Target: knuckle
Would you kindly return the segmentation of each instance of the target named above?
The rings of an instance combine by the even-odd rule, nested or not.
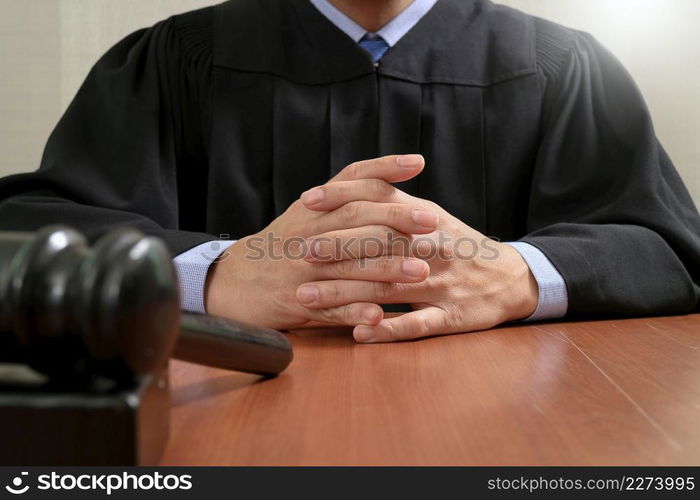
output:
[[[345,260],[332,264],[333,274],[335,278],[339,279],[351,275],[354,269],[354,261],[350,260]]]
[[[438,213],[441,209],[440,205],[430,200],[422,200],[425,204],[426,208],[428,208]]]
[[[343,323],[349,325],[354,324],[354,308],[351,306],[344,306],[340,308],[340,315]]]
[[[386,182],[380,179],[372,179],[368,181],[366,188],[369,193],[373,198],[384,199],[388,198],[392,196],[395,188]]]
[[[430,324],[426,317],[422,316],[418,316],[416,323],[416,336],[423,337],[429,335],[431,332]]]
[[[397,222],[401,222],[403,214],[403,207],[398,204],[388,205],[387,212],[388,221],[392,224],[396,224]]]
[[[328,301],[332,301],[333,303],[337,303],[342,301],[344,295],[341,286],[336,282],[332,282],[331,286],[326,290],[322,290],[321,296]]]
[[[383,276],[392,276],[394,273],[394,267],[393,262],[389,259],[385,258],[381,258],[376,261],[377,270]]]
[[[342,307],[336,307],[323,309],[316,312],[318,321],[322,321],[331,324],[352,324],[352,309],[348,306],[344,306]]]
[[[330,240],[332,236],[327,237],[314,238],[315,245],[312,249],[314,253],[318,260],[322,262],[332,260],[333,256],[333,246]]]
[[[360,204],[355,202],[345,204],[341,207],[340,212],[340,216],[343,222],[348,225],[353,225],[357,223],[359,219],[360,213]]]
[[[386,332],[387,336],[390,341],[398,341],[404,339],[405,335],[403,334],[402,330],[397,324],[393,323],[389,323],[386,328]]]
[[[393,283],[379,282],[373,282],[373,294],[375,298],[379,301],[384,301],[392,299],[394,288]]]
[[[412,248],[414,243],[414,236],[407,233],[402,232],[388,226],[384,235],[386,239],[386,253],[390,255],[397,255],[410,256],[412,252]]]
[[[322,309],[314,312],[314,314],[316,320],[328,323],[333,323],[335,319],[334,311],[330,309]]]
[[[463,317],[462,311],[458,309],[451,314],[444,314],[441,319],[439,326],[441,330],[448,333],[458,329],[463,322]]]
[[[386,243],[385,244],[386,237],[383,228],[379,227],[373,227],[370,233],[356,241],[353,247],[356,251],[356,255],[359,257],[368,258],[373,258],[378,257],[384,254]]]
[[[350,198],[352,192],[349,186],[345,183],[338,183],[332,188],[336,190],[334,194],[337,199],[344,200]]]
[[[345,178],[352,180],[357,179],[359,176],[360,166],[360,162],[353,162],[344,169]]]

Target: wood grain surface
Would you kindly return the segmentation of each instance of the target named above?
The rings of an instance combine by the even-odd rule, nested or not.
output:
[[[347,329],[321,329],[290,333],[296,358],[284,374],[272,380],[179,362],[171,363],[173,398],[171,439],[162,461],[164,465],[674,465],[700,465],[700,315],[674,317],[508,326],[485,332],[448,336],[398,344],[356,345]]]

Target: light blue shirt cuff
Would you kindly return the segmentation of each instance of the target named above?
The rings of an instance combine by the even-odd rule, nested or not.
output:
[[[183,310],[194,313],[206,313],[204,298],[205,287],[208,271],[212,263],[223,260],[226,251],[236,241],[223,241],[217,240],[204,243],[178,255],[173,261],[179,282],[181,306]]]
[[[539,291],[538,305],[534,313],[523,321],[531,321],[560,318],[566,315],[568,307],[568,296],[565,282],[563,278],[542,251],[530,244],[523,242],[511,242],[505,243],[516,249],[527,263],[537,282]]]

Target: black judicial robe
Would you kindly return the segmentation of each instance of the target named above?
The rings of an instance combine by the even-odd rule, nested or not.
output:
[[[50,138],[39,171],[0,180],[0,230],[33,230],[50,223],[71,224],[93,237],[115,226],[132,226],[165,239],[174,255],[225,233],[235,239],[261,230],[307,189],[323,183],[352,161],[389,154],[421,152],[428,162],[424,174],[400,186],[412,194],[432,200],[479,231],[504,241],[522,240],[542,249],[566,280],[570,314],[618,314],[683,313],[697,308],[700,289],[700,221],[696,208],[666,153],[657,141],[647,109],[636,86],[617,60],[590,36],[483,0],[441,0],[375,67],[365,52],[305,0],[234,0],[217,6],[180,15],[128,36],[99,60]]]

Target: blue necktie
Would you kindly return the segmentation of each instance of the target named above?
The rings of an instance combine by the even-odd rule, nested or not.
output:
[[[385,40],[379,36],[375,36],[366,35],[360,40],[359,45],[370,54],[373,62],[377,63],[388,50],[389,46]]]

